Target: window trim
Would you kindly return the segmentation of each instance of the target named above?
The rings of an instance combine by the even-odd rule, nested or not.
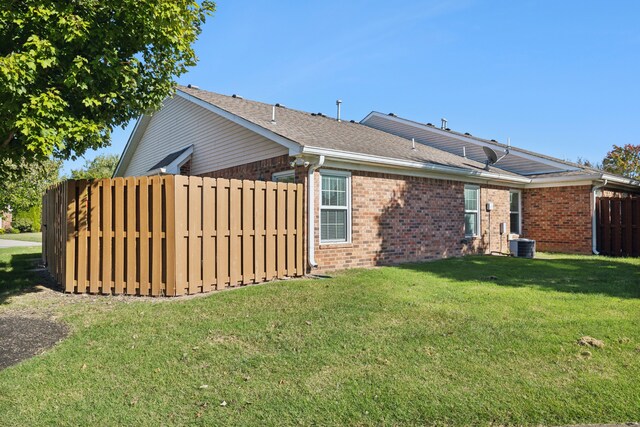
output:
[[[475,213],[477,218],[476,222],[477,228],[475,234],[467,234],[466,229],[464,230],[465,238],[476,238],[480,236],[481,224],[481,201],[480,186],[476,185],[465,184],[464,189],[463,195],[464,203],[464,215],[471,213]],[[475,190],[477,195],[477,206],[476,210],[466,210],[466,197],[464,197],[464,193],[467,190]],[[463,223],[464,226],[464,220]]]
[[[352,244],[352,212],[351,189],[351,172],[347,171],[333,170],[319,170],[320,178],[318,188],[319,189],[318,194],[319,201],[318,206],[318,241],[320,245],[327,245]],[[346,225],[346,240],[328,240],[322,239],[322,225],[321,218],[323,208],[329,210],[346,210],[347,214]],[[336,206],[324,206],[322,202],[322,193],[323,189],[322,184],[323,181],[322,176],[346,177],[346,207]]]
[[[511,224],[509,226],[509,234],[515,234],[522,235],[522,190],[516,189],[510,189],[509,192],[510,196],[513,193],[518,194],[518,232],[511,232]],[[511,222],[511,214],[513,213],[511,210],[511,199],[509,205],[509,217]]]
[[[271,177],[271,181],[278,182],[283,182],[279,179],[286,177],[293,177],[294,181],[292,182],[295,182],[295,170],[291,169],[289,170],[277,172],[272,173]]]

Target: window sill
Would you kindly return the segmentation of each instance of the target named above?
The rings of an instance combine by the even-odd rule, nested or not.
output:
[[[349,248],[353,247],[353,243],[351,242],[322,242],[320,243],[319,244],[319,249],[334,249],[345,248]]]

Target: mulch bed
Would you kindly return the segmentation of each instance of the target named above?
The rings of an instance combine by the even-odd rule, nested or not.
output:
[[[2,315],[0,318],[0,370],[34,356],[51,347],[68,335],[68,328],[62,324],[52,321],[40,318],[18,316],[14,315]]]

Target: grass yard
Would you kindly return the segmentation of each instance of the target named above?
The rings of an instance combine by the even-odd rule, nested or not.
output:
[[[393,268],[347,271],[330,279],[283,281],[190,299],[160,300],[63,295],[52,291],[18,292],[25,284],[23,276],[7,269],[24,270],[36,247],[0,253],[1,288],[0,313],[43,313],[69,324],[71,336],[46,353],[0,372],[0,418],[3,425],[376,425],[559,425],[583,423],[640,421],[640,260],[550,255],[533,260],[486,257],[471,257]],[[577,346],[577,340],[585,334],[605,341],[604,349]]]
[[[30,241],[29,242],[42,242],[42,233],[38,232],[36,233],[22,233],[16,234],[10,233],[0,234],[0,239],[5,240]]]

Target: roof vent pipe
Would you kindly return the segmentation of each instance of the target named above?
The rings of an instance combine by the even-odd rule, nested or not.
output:
[[[337,101],[336,99],[337,113],[337,121],[340,122],[341,122],[341,108],[342,100],[338,99]]]
[[[447,122],[448,122],[446,118],[441,118],[441,128],[442,130],[446,130],[447,126]]]
[[[412,149],[415,150],[416,148],[415,142],[415,138],[412,138]]]
[[[463,146],[463,158],[466,158],[466,148],[467,147]]]
[[[271,123],[275,124],[276,122],[276,105],[272,106],[272,114]]]

